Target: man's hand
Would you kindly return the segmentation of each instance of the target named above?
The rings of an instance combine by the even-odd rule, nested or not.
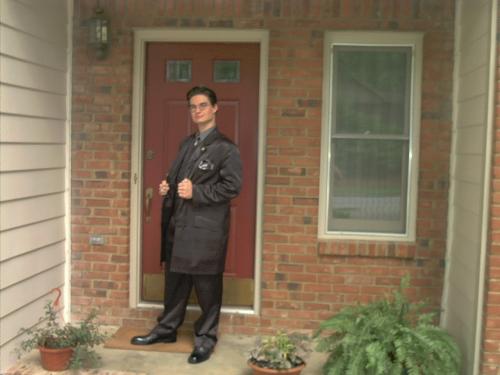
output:
[[[186,178],[185,179],[181,181],[178,185],[178,189],[177,189],[179,197],[185,199],[191,199],[192,197],[192,181]]]
[[[166,180],[162,180],[160,184],[159,185],[159,193],[161,196],[165,196],[168,192],[169,190],[169,186]]]

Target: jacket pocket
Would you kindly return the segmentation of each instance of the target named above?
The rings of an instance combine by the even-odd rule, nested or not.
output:
[[[222,229],[222,227],[220,223],[214,220],[207,218],[206,217],[197,215],[194,219],[194,225],[195,227],[207,229],[213,231],[218,231]]]

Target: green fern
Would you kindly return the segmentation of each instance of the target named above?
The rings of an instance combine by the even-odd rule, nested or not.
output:
[[[317,350],[330,353],[323,368],[325,375],[393,375],[458,374],[460,370],[461,358],[459,348],[451,336],[444,330],[434,324],[435,313],[422,313],[425,303],[410,303],[403,290],[409,286],[409,277],[404,277],[399,288],[393,292],[393,298],[380,300],[369,304],[347,307],[321,324],[315,335],[318,339]]]

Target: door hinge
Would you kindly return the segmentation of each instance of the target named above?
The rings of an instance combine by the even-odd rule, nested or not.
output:
[[[137,184],[138,176],[137,178],[137,173],[134,173],[134,178],[133,176],[134,182],[134,184]]]

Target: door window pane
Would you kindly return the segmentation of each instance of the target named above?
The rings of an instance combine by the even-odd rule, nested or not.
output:
[[[214,82],[225,83],[238,83],[240,80],[240,62],[236,60],[215,60],[214,63],[214,72],[213,70],[214,78],[213,76]]]
[[[189,60],[169,60],[167,62],[166,73],[166,77],[168,81],[173,82],[191,82],[192,71],[191,64],[193,63]]]

